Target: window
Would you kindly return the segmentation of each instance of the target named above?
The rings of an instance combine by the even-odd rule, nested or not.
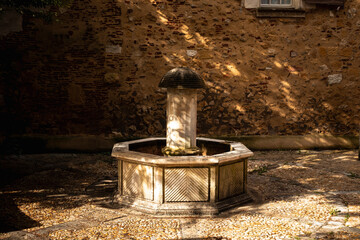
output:
[[[256,9],[256,16],[260,18],[261,17],[268,18],[272,17],[301,18],[305,18],[305,9],[314,9],[316,5],[308,4],[304,1],[344,1],[346,0],[243,0],[245,8],[250,9]]]
[[[265,7],[269,6],[274,7],[282,7],[282,6],[286,7],[291,6],[291,0],[260,0],[261,2],[261,6]]]

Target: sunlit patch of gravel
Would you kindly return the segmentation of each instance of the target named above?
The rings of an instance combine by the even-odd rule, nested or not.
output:
[[[241,214],[243,215],[238,215],[231,218],[222,219],[200,220],[192,227],[197,230],[197,236],[202,238],[211,237],[216,237],[228,239],[284,239],[301,234],[306,233],[312,227],[307,224],[294,220],[286,218],[265,216],[260,214]]]
[[[310,194],[305,196],[279,199],[274,200],[259,207],[258,211],[264,213],[268,215],[287,218],[298,219],[302,221],[307,221],[311,222],[320,221],[325,221],[329,219],[330,215],[329,216],[330,211],[333,207],[331,201],[321,195]]]
[[[60,239],[107,239],[177,239],[179,236],[179,221],[175,220],[167,219],[148,219],[136,218],[134,219],[127,219],[119,222],[105,223],[99,224],[98,226],[94,227],[79,229],[75,231],[73,230],[63,229],[55,231],[50,233],[48,237],[55,240]]]
[[[21,211],[28,216],[34,220],[40,223],[41,226],[27,229],[27,231],[33,231],[44,228],[63,223],[76,220],[75,219],[86,217],[86,215],[94,209],[94,206],[88,205],[80,206],[82,207],[63,209],[58,209],[60,208],[55,209],[51,207],[45,207],[38,203],[31,203],[18,206]]]
[[[323,191],[336,191],[340,189],[343,191],[352,191],[359,190],[359,182],[357,179],[353,179],[342,173],[331,172],[326,169],[320,170],[309,167],[305,167],[300,165],[286,165],[273,170],[270,170],[264,174],[269,175],[276,177],[285,179],[289,179],[297,182],[314,190]]]
[[[360,233],[360,191],[359,193],[345,194],[341,194],[340,196],[345,204],[348,206],[349,212],[347,216],[346,217],[346,226],[351,227],[358,228]]]
[[[298,197],[290,199],[278,199],[262,205],[257,208],[254,214],[239,214],[224,220],[212,220],[209,222],[205,221],[197,227],[200,229],[208,229],[208,231],[203,232],[202,236],[217,237],[224,237],[232,239],[281,239],[292,238],[298,235],[308,235],[319,227],[321,222],[327,221],[330,217],[330,211],[332,206],[328,200],[321,196],[317,195],[308,195],[304,197]]]

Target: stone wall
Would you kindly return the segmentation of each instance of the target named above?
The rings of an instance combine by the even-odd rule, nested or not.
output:
[[[51,135],[70,134],[114,134],[125,137],[165,135],[166,92],[157,87],[162,76],[174,66],[188,66],[200,73],[206,82],[207,88],[198,92],[198,133],[205,135],[283,135],[313,134],[358,135],[360,104],[360,5],[356,0],[347,1],[344,8],[322,7],[307,13],[306,18],[286,19],[256,19],[254,12],[241,7],[241,2],[236,0],[161,0],[118,0],[74,0],[72,8],[59,10],[57,19],[50,23],[30,16],[23,16],[22,31],[12,32],[0,37],[1,65],[0,100],[1,134],[47,134]]]

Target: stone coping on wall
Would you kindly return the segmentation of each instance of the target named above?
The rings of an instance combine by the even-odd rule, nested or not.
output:
[[[0,138],[0,153],[34,153],[57,152],[110,152],[115,143],[124,141],[135,140],[128,138],[120,138],[113,136],[109,137],[93,135],[63,135],[59,136],[41,135],[18,135],[14,136]],[[252,151],[257,150],[290,150],[331,149],[354,149],[359,148],[359,136],[346,136],[316,135],[292,136],[287,135],[283,136],[272,135],[270,136],[205,136],[214,139],[221,139],[241,142],[243,144]]]

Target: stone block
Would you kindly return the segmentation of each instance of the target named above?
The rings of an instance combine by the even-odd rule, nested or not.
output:
[[[290,57],[297,57],[298,56],[297,52],[293,51],[290,51]]]
[[[104,77],[105,81],[111,83],[116,82],[120,80],[120,75],[117,73],[111,72],[107,72],[109,73],[106,73]]]
[[[105,52],[111,54],[121,54],[122,51],[122,47],[119,45],[107,45],[105,49]]]
[[[165,202],[190,202],[207,201],[209,197],[209,168],[165,168]]]
[[[122,181],[123,179],[123,193],[129,196],[138,197],[143,198],[149,200],[153,200],[154,196],[153,195],[153,181],[154,183],[153,167],[145,165],[126,162],[123,162],[122,171],[123,176]]]
[[[85,102],[85,94],[82,87],[80,85],[72,83],[72,84],[69,85],[68,90],[68,98],[70,103],[75,104],[84,104]]]
[[[337,19],[336,23],[337,27],[337,28],[341,28],[345,27],[345,24],[343,19]]]
[[[349,77],[355,78],[360,77],[360,69],[356,67],[353,67],[349,68],[347,73]]]
[[[17,11],[9,9],[7,9],[3,11],[5,12],[0,11],[0,36],[4,36],[10,33],[11,32],[18,32],[23,30],[22,27],[22,21],[23,23],[22,15],[17,12]]]
[[[326,48],[327,55],[330,56],[338,56],[338,47],[330,47]]]
[[[208,59],[212,59],[213,57],[213,53],[211,51],[205,50],[201,50],[197,52],[199,53],[198,54],[199,58],[203,60]]]
[[[342,81],[342,74],[331,74],[333,75],[329,75],[328,78],[328,84],[331,85],[339,83]]]
[[[338,55],[338,47],[319,47],[318,49],[318,53],[320,57],[339,56]]]
[[[197,51],[195,50],[188,50],[186,51],[187,55],[187,56],[191,57],[195,57],[197,55]]]
[[[245,8],[249,9],[258,8],[259,6],[259,1],[253,0],[245,0],[244,3]]]
[[[330,68],[334,71],[338,71],[341,70],[343,65],[341,61],[334,59],[335,60],[331,60],[329,66],[330,64]]]
[[[327,56],[327,52],[325,48],[323,47],[319,47],[318,50],[318,55],[321,57],[326,57]]]
[[[238,163],[226,165],[220,167],[219,182],[219,199],[222,200],[243,193],[244,189],[244,180],[242,176],[243,176],[244,172],[244,162],[238,162]]]
[[[344,48],[340,50],[340,55],[346,57],[350,58],[353,54],[352,48],[348,47],[349,48]]]

